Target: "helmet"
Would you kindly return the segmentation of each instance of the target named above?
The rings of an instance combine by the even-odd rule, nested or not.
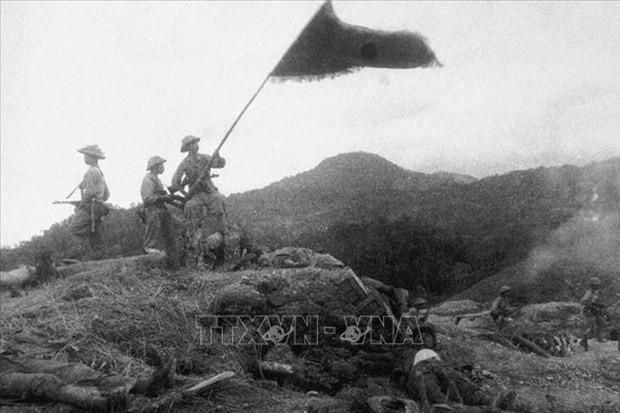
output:
[[[500,288],[499,293],[502,294],[512,290],[511,286],[505,285]]]
[[[149,170],[154,166],[158,164],[166,162],[166,159],[156,155],[148,159],[147,166],[146,170]]]
[[[591,277],[588,282],[588,285],[593,286],[597,286],[601,284],[601,280],[597,277]]]
[[[439,356],[435,351],[428,349],[422,349],[415,354],[413,366],[414,364],[414,366],[423,361],[430,359],[434,359],[440,361],[441,361],[440,357]]]
[[[189,144],[190,144],[195,141],[200,141],[201,138],[195,136],[189,135],[182,139],[182,143],[180,151],[183,152],[187,152]]]
[[[89,145],[77,150],[80,153],[91,156],[98,159],[105,159],[105,156],[101,149],[96,144],[94,145]]]

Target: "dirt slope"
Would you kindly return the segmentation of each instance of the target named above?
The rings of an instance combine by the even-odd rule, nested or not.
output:
[[[25,355],[81,362],[101,371],[133,377],[144,377],[153,371],[146,349],[154,349],[163,357],[172,357],[178,360],[178,387],[199,381],[224,371],[234,371],[238,376],[212,392],[174,406],[175,411],[270,412],[302,412],[310,399],[323,404],[342,403],[346,391],[334,396],[311,394],[291,388],[282,387],[273,381],[257,379],[246,372],[242,355],[235,348],[206,348],[200,345],[196,316],[205,314],[216,290],[240,279],[244,273],[183,271],[173,273],[157,268],[108,268],[104,265],[98,269],[76,274],[27,292],[21,297],[12,297],[3,292],[0,302],[0,337],[3,351],[9,353],[18,351]],[[488,373],[481,382],[482,387],[493,393],[510,388],[517,389],[525,412],[619,412],[618,402],[620,369],[620,355],[615,342],[593,343],[590,353],[576,352],[568,357],[547,359],[514,351],[479,337],[479,331],[466,323],[455,327],[449,316],[432,316],[439,329],[440,352],[447,361],[458,363],[471,362]],[[388,378],[370,376],[364,396],[380,395],[390,391]],[[13,412],[24,411],[37,412],[59,410],[62,406],[16,404],[0,407],[1,411]],[[131,400],[130,409],[136,412],[148,411],[158,400],[137,398]]]

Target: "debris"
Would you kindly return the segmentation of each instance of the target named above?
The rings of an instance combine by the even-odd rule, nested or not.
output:
[[[460,321],[464,318],[466,318],[470,320],[470,321],[474,321],[476,319],[490,314],[490,311],[483,311],[481,312],[456,315],[452,317],[453,320],[455,325],[458,325]]]
[[[229,379],[235,376],[235,373],[231,371],[227,371],[219,374],[200,383],[182,392],[183,395],[186,396],[193,395],[210,388],[221,381]]]

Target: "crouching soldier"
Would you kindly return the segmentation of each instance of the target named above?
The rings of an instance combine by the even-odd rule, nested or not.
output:
[[[126,411],[127,397],[128,393],[139,393],[152,397],[157,396],[163,389],[173,386],[174,363],[169,363],[156,371],[147,379],[138,380],[121,376],[107,375],[91,369],[85,365],[78,363],[66,363],[53,360],[48,360],[20,357],[7,357],[0,354],[0,398],[22,400],[27,402],[38,401],[59,402],[69,404],[91,412],[117,412]]]
[[[505,285],[499,289],[499,294],[493,302],[490,309],[490,314],[493,320],[497,326],[500,332],[502,332],[505,326],[508,316],[513,313],[516,309],[515,307],[511,307],[510,304],[509,295],[512,290],[511,286]]]

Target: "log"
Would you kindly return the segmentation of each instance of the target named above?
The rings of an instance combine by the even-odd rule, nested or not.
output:
[[[490,314],[490,311],[483,311],[481,312],[475,313],[461,314],[453,316],[453,320],[455,325],[458,325],[460,321],[464,318],[468,318],[471,322],[477,318]]]
[[[520,351],[520,350],[514,343],[504,336],[500,334],[496,333],[480,333],[479,336],[488,340],[493,341],[504,346],[516,351]]]
[[[20,288],[25,284],[35,279],[36,277],[35,267],[22,265],[20,267],[11,271],[0,271],[0,288]]]
[[[551,357],[551,354],[533,342],[517,334],[512,337],[512,340],[528,348],[537,355],[547,358]]]
[[[163,266],[166,262],[166,256],[163,252],[156,254],[151,254],[111,259],[92,261],[79,262],[75,264],[56,267],[56,270],[60,277],[65,278],[80,273],[99,269],[108,271],[119,270],[128,267],[137,267],[142,265],[147,266]]]

